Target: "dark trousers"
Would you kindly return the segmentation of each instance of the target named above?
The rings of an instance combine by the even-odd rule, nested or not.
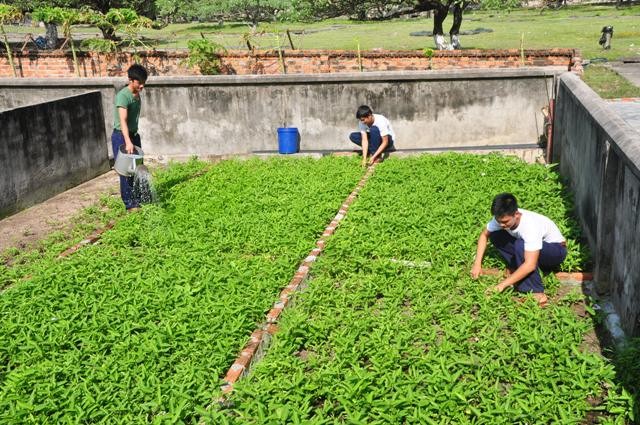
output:
[[[382,137],[379,128],[374,125],[367,132],[369,144],[368,150],[369,154],[375,153],[380,146],[382,142]],[[362,136],[361,132],[352,132],[349,137],[352,142],[359,146],[362,146]],[[392,136],[388,135],[389,142],[384,152],[389,152],[394,150]]]
[[[120,194],[126,208],[127,209],[140,207],[140,201],[135,197],[133,189],[134,183],[134,177],[126,177],[120,176]],[[117,158],[120,146],[124,145],[125,141],[123,133],[119,130],[114,130],[111,137],[114,159]],[[141,148],[141,140],[139,134],[131,136],[131,140],[135,146]]]
[[[514,270],[524,263],[524,240],[515,238],[504,230],[490,232],[490,239],[492,243],[497,249],[505,260],[510,269]],[[544,271],[549,271],[562,263],[566,257],[567,253],[566,247],[559,243],[550,243],[544,242],[540,251],[538,261],[538,267]],[[533,272],[528,275],[517,284],[515,289],[520,292],[544,292],[544,287],[541,276],[537,268]]]

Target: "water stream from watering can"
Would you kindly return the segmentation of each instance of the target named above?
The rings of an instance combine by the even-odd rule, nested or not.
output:
[[[153,183],[151,174],[145,165],[141,165],[136,168],[134,176],[133,190],[135,198],[139,200],[143,204],[147,204],[155,202],[157,199],[157,195]]]

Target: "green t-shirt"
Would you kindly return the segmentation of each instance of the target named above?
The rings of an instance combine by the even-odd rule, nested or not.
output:
[[[139,96],[136,98],[127,86],[120,90],[116,96],[114,112],[114,128],[118,130],[122,130],[120,125],[119,110],[121,108],[127,109],[127,123],[130,134],[135,134],[138,130],[138,123],[141,107],[141,101]]]

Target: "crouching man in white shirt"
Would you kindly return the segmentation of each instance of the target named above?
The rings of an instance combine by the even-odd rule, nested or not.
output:
[[[362,147],[362,166],[382,161],[384,153],[395,151],[394,143],[395,141],[395,134],[390,122],[385,116],[378,114],[374,114],[372,109],[366,105],[360,105],[356,112],[356,117],[359,121],[359,131],[351,133],[349,137],[351,141],[357,145]],[[367,155],[372,156],[367,164]]]
[[[544,287],[538,267],[545,271],[551,270],[561,264],[567,256],[566,242],[555,223],[547,217],[537,213],[518,208],[516,198],[511,193],[502,193],[495,197],[491,206],[491,212],[494,217],[483,230],[478,240],[475,260],[471,270],[471,277],[476,280],[480,274],[482,261],[489,240],[494,245],[506,262],[511,274],[493,288],[497,292],[502,292],[508,287],[515,285],[517,292],[532,293],[540,306],[544,307],[548,301],[544,291]]]

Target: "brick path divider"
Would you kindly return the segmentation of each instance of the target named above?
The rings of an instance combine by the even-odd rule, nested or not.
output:
[[[90,244],[95,244],[101,237],[103,233],[109,230],[114,227],[116,221],[111,221],[103,228],[99,229],[95,231],[86,238],[59,254],[58,259],[65,258],[76,252],[83,247]]]
[[[235,383],[249,372],[254,363],[260,360],[271,341],[272,336],[278,331],[278,321],[283,311],[291,301],[293,294],[303,289],[312,266],[324,249],[327,241],[335,232],[339,224],[345,217],[349,208],[373,173],[377,164],[369,165],[367,170],[355,188],[342,204],[337,214],[324,230],[320,238],[316,242],[315,246],[303,260],[287,286],[281,291],[278,299],[266,315],[264,324],[252,333],[249,340],[225,375],[222,387],[223,395],[217,402],[223,404],[227,403],[227,398],[232,391]]]

